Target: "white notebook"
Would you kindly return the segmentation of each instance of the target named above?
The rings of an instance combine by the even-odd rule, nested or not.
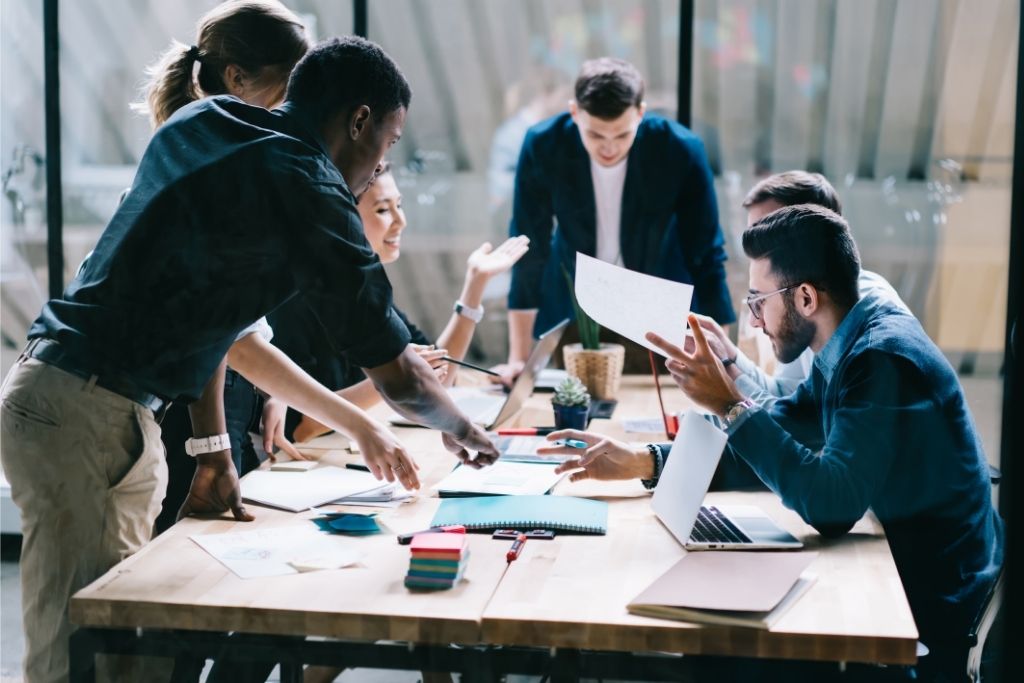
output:
[[[440,497],[451,497],[485,495],[543,495],[552,488],[566,474],[558,474],[554,472],[556,466],[552,464],[509,462],[499,460],[495,464],[478,469],[463,465],[459,466],[435,486]]]
[[[367,472],[323,465],[304,472],[280,472],[265,470],[256,470],[246,475],[240,480],[242,496],[247,501],[295,512],[381,487],[382,483]]]

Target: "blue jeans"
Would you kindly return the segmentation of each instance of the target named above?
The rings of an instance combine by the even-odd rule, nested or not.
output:
[[[187,496],[196,467],[194,458],[186,454],[184,448],[185,441],[193,435],[190,416],[186,405],[175,403],[167,412],[161,425],[161,437],[164,444],[169,474],[167,490],[162,509],[155,524],[156,533],[161,533],[175,524],[177,513]],[[228,368],[225,380],[224,403],[227,432],[230,437],[233,461],[240,476],[258,467],[259,461],[249,433],[259,431],[263,402],[253,385],[236,372]]]

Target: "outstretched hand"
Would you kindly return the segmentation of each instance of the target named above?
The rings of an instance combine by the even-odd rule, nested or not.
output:
[[[477,275],[489,278],[497,274],[507,271],[529,250],[529,238],[524,235],[510,238],[496,248],[492,247],[491,243],[485,242],[471,254],[467,260],[468,274],[472,276]]]
[[[571,472],[570,481],[578,481],[587,479],[606,480],[622,480],[636,478],[646,479],[653,477],[653,461],[646,447],[639,449],[631,447],[627,443],[598,434],[574,430],[561,430],[551,433],[546,437],[549,442],[564,439],[571,439],[584,442],[587,446],[584,451],[554,444],[547,446],[542,446],[537,449],[538,455],[565,455],[570,456],[555,468],[556,473]]]
[[[669,355],[666,366],[678,386],[696,403],[720,416],[724,416],[730,406],[744,398],[730,378],[718,355],[712,351],[706,335],[696,316],[691,314],[688,319],[695,343],[694,352],[689,352],[669,342],[653,332],[647,332],[646,339]]]
[[[178,512],[177,521],[192,514],[218,514],[229,509],[237,521],[252,521],[256,518],[247,512],[243,506],[238,476],[229,451],[225,451],[197,457],[197,466],[188,495]]]

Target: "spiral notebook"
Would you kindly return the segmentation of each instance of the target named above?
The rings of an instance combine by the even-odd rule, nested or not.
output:
[[[533,529],[540,528],[571,532],[603,535],[607,533],[608,504],[604,502],[568,496],[496,496],[450,499],[443,500],[430,526],[464,525],[469,530],[490,530],[502,528]]]

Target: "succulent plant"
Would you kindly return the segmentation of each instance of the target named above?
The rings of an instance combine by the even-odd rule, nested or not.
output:
[[[590,397],[585,386],[578,377],[569,376],[558,384],[555,389],[552,399],[552,403],[556,405],[569,406],[587,406],[590,402]]]

